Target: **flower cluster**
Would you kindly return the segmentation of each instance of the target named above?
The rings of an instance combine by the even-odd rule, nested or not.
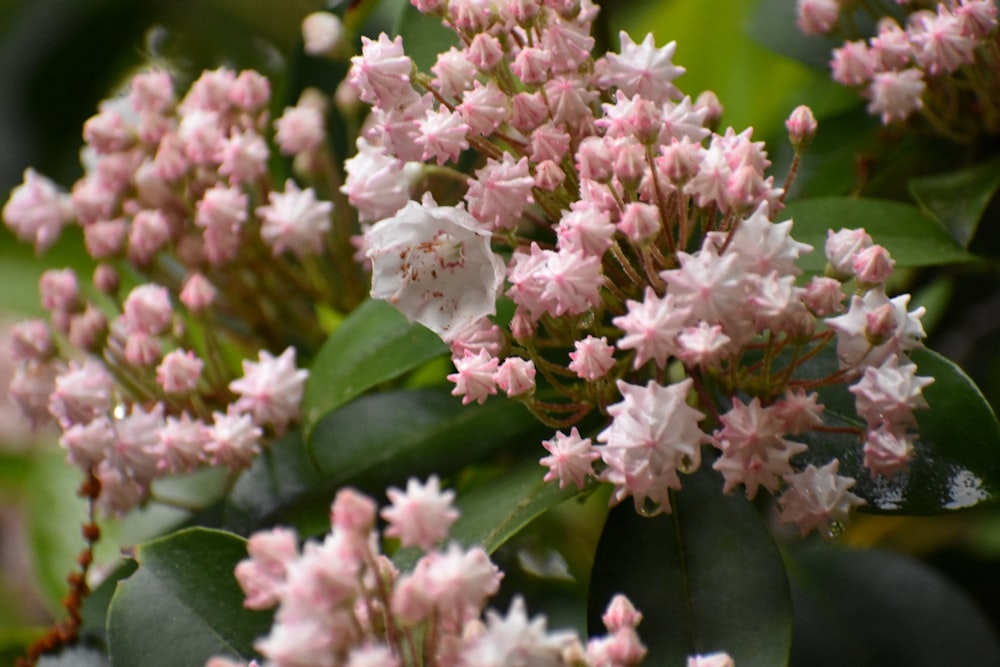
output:
[[[466,548],[453,541],[441,549],[434,546],[445,539],[458,514],[451,504],[455,493],[440,490],[437,478],[431,477],[425,485],[411,478],[406,490],[390,489],[391,504],[379,513],[388,525],[383,536],[399,537],[401,547],[416,547],[424,552],[411,571],[402,572],[381,552],[374,500],[349,489],[340,490],[331,507],[331,532],[320,541],[307,541],[300,549],[294,531],[278,528],[252,535],[247,546],[250,558],[238,564],[235,574],[246,595],[245,606],[254,609],[278,608],[270,634],[258,640],[255,646],[270,667],[335,667],[402,667],[406,665],[446,665],[477,667],[516,665],[628,667],[639,663],[647,652],[635,630],[643,616],[620,594],[612,600],[603,619],[609,634],[582,643],[572,631],[548,632],[544,616],[528,617],[523,599],[515,596],[506,614],[489,611],[481,618],[488,599],[497,593],[503,575],[481,547]],[[223,657],[209,661],[210,667],[235,665]],[[729,662],[693,662],[697,665],[733,664]]]
[[[40,252],[55,242],[63,227],[74,223],[82,228],[87,253],[97,263],[89,286],[71,269],[46,271],[40,282],[41,301],[50,321],[30,320],[13,328],[12,357],[22,364],[11,384],[11,394],[36,424],[55,420],[70,462],[97,477],[105,511],[120,514],[148,499],[153,479],[208,464],[235,470],[247,467],[260,449],[266,429],[279,437],[297,416],[307,372],[296,367],[296,350],[289,341],[313,350],[325,336],[316,323],[315,302],[335,301],[329,294],[349,295],[355,272],[347,260],[338,268],[319,260],[327,252],[352,254],[347,233],[339,250],[331,230],[333,204],[291,180],[277,188],[267,173],[272,142],[308,176],[316,173],[325,149],[325,119],[322,107],[309,94],[271,123],[269,81],[257,72],[220,69],[203,73],[180,100],[167,71],[154,70],[135,75],[126,94],[109,101],[84,126],[83,176],[68,195],[30,168],[2,210],[5,224]]]
[[[670,493],[702,462],[702,446],[713,445],[712,466],[724,475],[726,492],[742,485],[751,499],[761,487],[781,495],[782,517],[807,531],[843,517],[862,500],[848,491],[855,480],[838,475],[837,459],[816,468],[796,436],[827,429],[817,388],[850,384],[870,428],[856,430],[872,474],[891,475],[903,469],[912,453],[912,409],[924,406],[919,390],[930,381],[915,375],[904,355],[922,339],[921,310],[906,312],[907,296],[889,300],[883,288],[894,262],[863,230],[832,233],[826,247],[830,270],[803,283],[796,261],[812,248],[791,237],[792,221],[772,222],[782,205],[784,188],[776,187],[763,143],[752,141],[751,130],[716,129],[722,109],[711,92],[692,101],[673,82],[684,70],[671,62],[676,44],[656,48],[651,35],[638,43],[622,32],[621,51],[594,58],[590,28],[598,9],[589,2],[412,3],[437,17],[457,33],[461,46],[440,55],[430,77],[414,69],[400,38],[367,40],[348,77],[362,99],[373,106],[366,134],[349,166],[345,190],[372,226],[364,242],[373,273],[373,292],[450,342],[456,372],[449,377],[463,402],[482,402],[499,391],[520,400],[548,425],[565,430],[594,412],[607,417],[608,425],[593,438],[562,430],[545,443],[547,479],[580,485],[590,476],[614,485],[613,503],[631,496],[644,514],[670,510]],[[410,201],[406,166],[433,159],[437,174],[472,149],[482,157],[472,178],[452,172],[466,187],[458,205]],[[808,144],[817,127],[809,109],[799,108],[787,122],[797,152]],[[839,368],[820,379],[798,371],[836,339]],[[513,304],[512,317],[496,317],[498,300]]]
[[[994,71],[997,60],[997,7],[994,0],[951,0],[945,3],[897,2],[906,13],[905,18],[888,15],[879,18],[875,35],[863,40],[852,34],[853,21],[838,0],[797,0],[798,26],[806,34],[840,34],[849,37],[845,44],[833,51],[831,65],[833,79],[844,85],[858,88],[869,101],[868,110],[886,123],[904,121],[917,111],[937,130],[952,138],[971,140],[979,130],[994,134],[1000,130],[997,117],[998,103]]]

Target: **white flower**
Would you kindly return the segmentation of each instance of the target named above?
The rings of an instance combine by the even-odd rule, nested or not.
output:
[[[372,261],[372,297],[387,300],[411,321],[419,322],[445,339],[484,317],[495,313],[495,303],[504,279],[504,263],[490,248],[491,233],[462,208],[439,206],[428,195],[422,203],[411,201],[395,215],[374,225],[366,235],[367,255]]]

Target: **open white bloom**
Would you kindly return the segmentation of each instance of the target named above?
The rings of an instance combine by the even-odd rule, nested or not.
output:
[[[374,225],[366,235],[367,255],[372,261],[372,297],[387,300],[410,320],[421,323],[447,341],[453,335],[484,317],[495,313],[495,303],[504,279],[505,269],[501,258],[492,251],[490,245],[491,234],[463,208],[437,205],[428,194],[421,203],[411,201],[393,216]]]

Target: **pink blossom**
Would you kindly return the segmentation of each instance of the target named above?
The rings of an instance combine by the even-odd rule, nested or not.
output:
[[[885,248],[879,245],[873,245],[857,252],[854,256],[852,266],[855,275],[860,284],[873,286],[882,284],[891,276],[895,263]]]
[[[476,80],[472,89],[467,91],[463,95],[462,101],[456,108],[473,133],[483,136],[487,136],[493,133],[507,118],[510,112],[508,108],[509,104],[508,98],[492,80],[483,85]]]
[[[883,125],[895,120],[905,120],[912,112],[920,110],[923,106],[922,96],[926,87],[921,69],[910,68],[899,72],[892,71],[876,73],[866,93],[870,100],[868,111],[874,114],[880,114]]]
[[[201,109],[197,109],[188,112],[181,118],[177,133],[182,143],[184,157],[192,163],[200,165],[209,165],[217,162],[225,136],[223,129],[223,125],[217,112]]]
[[[214,70],[202,72],[198,79],[192,84],[179,107],[180,111],[184,115],[197,111],[223,112],[229,109],[232,103],[230,97],[236,81],[236,74],[227,68],[221,67]]]
[[[918,65],[924,68],[931,75],[953,72],[964,64],[974,62],[974,53],[978,42],[963,32],[963,23],[959,17],[951,13],[943,5],[938,5],[937,13],[919,12],[911,15],[911,21],[907,31],[914,48],[914,57]]]
[[[41,252],[49,247],[57,240],[62,228],[72,217],[72,208],[66,195],[59,192],[56,186],[52,181],[29,168],[24,171],[23,182],[11,191],[10,197],[2,209],[2,217],[5,224],[22,240],[33,243],[37,252]]]
[[[469,212],[479,220],[493,228],[513,228],[517,223],[524,209],[533,202],[532,189],[534,183],[529,171],[527,158],[523,157],[515,163],[510,153],[504,152],[502,161],[489,159],[486,166],[475,172],[476,178],[470,182],[465,198],[469,206]]]
[[[230,411],[227,415],[217,411],[213,414],[214,424],[208,428],[210,439],[203,449],[212,466],[223,466],[232,472],[249,467],[256,455],[260,453],[260,440],[262,433],[261,429],[255,425],[250,415]]]
[[[589,33],[589,25],[582,21],[572,22],[560,21],[548,23],[541,35],[541,47],[552,54],[552,72],[557,75],[566,74],[574,75],[582,65],[590,59],[595,40]]]
[[[807,393],[803,388],[795,391],[788,389],[783,398],[777,400],[772,406],[774,414],[782,423],[782,430],[789,434],[798,434],[823,425],[822,413],[825,407],[818,402],[818,396],[815,392]]]
[[[557,76],[544,83],[544,89],[552,122],[576,128],[593,117],[593,112],[590,105],[598,98],[598,92],[588,87],[579,77],[566,76]]]
[[[615,485],[612,503],[620,502],[629,495],[633,496],[637,509],[643,507],[647,500],[659,505],[659,511],[670,511],[668,488],[680,489],[677,471],[691,472],[699,467],[701,460],[700,446],[707,438],[697,425],[706,415],[686,404],[686,397],[692,386],[692,379],[688,379],[664,387],[652,380],[645,387],[618,381],[617,386],[624,400],[609,407],[607,412],[612,418],[612,423],[597,436],[597,440],[605,444],[598,448],[607,467],[601,478]]]
[[[158,459],[157,469],[174,474],[184,472],[191,472],[205,461],[205,445],[210,441],[210,434],[207,426],[199,420],[193,419],[184,412],[179,418],[168,416],[158,434],[158,444],[156,448]]]
[[[203,361],[190,351],[178,349],[167,353],[156,370],[157,382],[166,393],[181,394],[190,392],[195,389],[203,367]]]
[[[229,101],[238,108],[250,113],[258,113],[269,101],[271,96],[270,83],[266,77],[253,70],[242,70],[238,75],[229,90],[228,95]]]
[[[88,357],[82,365],[71,361],[69,368],[55,379],[55,387],[49,399],[49,408],[52,414],[64,428],[76,423],[86,423],[109,411],[112,406],[114,387],[113,379],[100,362]]]
[[[699,367],[703,368],[718,365],[723,357],[731,353],[731,339],[724,333],[720,325],[711,325],[701,320],[697,325],[683,329],[677,335],[674,341],[676,348],[676,355],[688,368]]]
[[[842,47],[833,50],[833,57],[830,64],[832,71],[832,78],[839,83],[849,86],[862,85],[872,80],[876,72],[875,67],[875,55],[864,41],[845,42]]]
[[[286,155],[293,155],[315,151],[321,146],[326,137],[325,120],[322,110],[311,104],[300,102],[296,107],[286,107],[281,117],[275,120],[274,125],[276,131],[275,139],[282,153]]]
[[[330,510],[331,525],[341,530],[365,536],[374,526],[376,514],[376,504],[371,498],[350,488],[343,488],[338,491]]]
[[[471,63],[484,72],[491,72],[503,58],[504,53],[503,48],[498,39],[486,33],[479,32],[473,37],[466,50],[466,56]]]
[[[109,154],[124,151],[132,145],[135,139],[118,109],[113,105],[105,103],[101,111],[87,120],[84,124],[83,129],[84,140],[100,154]]]
[[[159,468],[159,433],[165,424],[163,415],[164,407],[162,403],[157,403],[151,410],[147,410],[133,403],[127,416],[113,421],[115,439],[105,463],[122,471],[132,480],[145,489],[157,475]]]
[[[496,377],[499,361],[496,357],[491,357],[486,350],[481,350],[477,353],[466,352],[461,359],[453,359],[456,369],[456,373],[448,374],[447,379],[455,384],[451,393],[455,396],[463,396],[463,405],[474,401],[483,404],[489,396],[496,394]]]
[[[16,368],[8,388],[8,393],[10,397],[17,405],[25,417],[29,419],[35,428],[50,422],[52,418],[49,409],[49,398],[55,386],[55,379],[62,369],[56,363],[40,362],[29,362]]]
[[[544,49],[530,46],[520,49],[511,65],[511,71],[524,83],[530,85],[536,85],[544,83],[549,77],[553,62],[552,54]]]
[[[836,25],[839,19],[840,4],[836,0],[797,0],[796,6],[797,24],[804,34],[824,34],[830,32]]]
[[[445,338],[493,313],[504,275],[503,263],[490,247],[490,234],[470,215],[460,208],[438,206],[429,197],[422,203],[410,202],[394,216],[378,223],[367,233],[368,256],[372,261],[372,297],[388,300],[410,320],[419,322]]]
[[[789,134],[789,140],[796,151],[800,151],[807,147],[812,140],[816,133],[818,125],[812,110],[807,106],[801,105],[796,107],[787,119],[785,124]]]
[[[71,317],[67,335],[71,344],[80,349],[97,353],[108,330],[108,319],[100,309],[88,303],[83,312],[75,314]]]
[[[284,590],[289,566],[298,558],[297,535],[292,529],[278,527],[270,530],[254,533],[247,542],[247,550],[250,557],[239,562],[235,569],[235,576],[246,596],[244,606],[250,609],[267,609],[279,603]]]
[[[423,486],[416,478],[409,478],[405,492],[395,487],[388,489],[386,493],[392,505],[383,509],[380,514],[389,525],[384,534],[388,536],[399,538],[403,547],[417,546],[426,551],[447,536],[451,526],[460,514],[453,506],[454,492],[450,490],[441,492],[438,476],[432,475]]]
[[[123,249],[128,232],[128,223],[123,219],[119,218],[111,221],[96,221],[86,225],[84,229],[84,239],[88,254],[95,259],[107,259],[116,255]]]
[[[171,322],[172,312],[168,290],[164,287],[153,284],[143,284],[133,289],[125,300],[123,306],[123,319],[129,333],[143,333],[151,335],[159,335],[165,331]]]
[[[301,28],[305,52],[311,55],[320,56],[333,52],[341,43],[345,30],[342,22],[338,16],[330,12],[318,11],[307,15],[303,20]]]
[[[470,130],[469,126],[463,121],[461,115],[442,107],[439,111],[429,110],[423,121],[418,121],[419,135],[416,139],[417,143],[425,149],[420,159],[425,160],[432,158],[436,158],[438,165],[443,165],[447,160],[457,161],[461,151],[468,148],[469,144],[466,138]]]
[[[39,289],[42,308],[51,311],[69,311],[76,310],[79,306],[79,286],[76,274],[72,269],[50,269],[44,272],[39,280]]]
[[[892,479],[896,474],[904,470],[914,455],[914,437],[908,434],[902,429],[883,424],[876,429],[868,431],[863,449],[865,467],[869,469],[873,479],[880,474]]]
[[[510,397],[518,396],[531,393],[535,390],[535,378],[536,370],[533,362],[514,356],[510,356],[498,368],[495,378],[498,387]]]
[[[133,218],[128,237],[128,256],[130,261],[141,266],[147,265],[160,250],[164,248],[170,239],[171,232],[169,222],[166,216],[160,210],[141,210]]]
[[[196,313],[202,312],[214,303],[217,293],[216,288],[200,273],[193,273],[187,278],[181,291],[179,297],[181,301],[191,312]]]
[[[659,368],[665,367],[668,358],[677,353],[676,336],[688,322],[689,310],[681,306],[670,295],[660,297],[648,286],[642,302],[628,300],[626,304],[628,311],[626,315],[615,317],[612,321],[624,334],[616,344],[619,349],[625,350],[634,349],[636,353],[634,367],[639,368],[652,358]]]
[[[362,35],[362,54],[351,58],[352,65],[349,75],[349,81],[358,90],[361,100],[385,108],[391,108],[407,93],[412,94],[409,76],[413,62],[403,52],[402,38],[397,36],[392,42],[383,32],[376,42]]]
[[[829,530],[834,522],[845,520],[853,507],[864,504],[865,501],[849,491],[857,481],[851,478],[838,475],[839,460],[834,459],[820,468],[810,464],[801,472],[785,475],[784,479],[789,488],[777,499],[780,509],[779,520],[785,523],[797,523],[803,537],[812,530],[823,527]]]
[[[545,98],[538,92],[534,93],[522,92],[514,95],[511,99],[511,113],[510,122],[512,126],[522,131],[529,132],[549,120],[549,113]]]
[[[570,211],[564,212],[556,227],[557,236],[560,250],[575,252],[584,256],[592,256],[601,257],[612,244],[612,238],[616,229],[608,214],[591,205],[581,205]]]
[[[241,397],[231,406],[234,411],[250,413],[257,425],[271,424],[279,436],[283,434],[289,422],[297,419],[308,371],[295,366],[295,348],[289,346],[279,357],[275,357],[265,350],[259,351],[258,362],[243,360],[243,377],[230,383],[229,389]]]
[[[323,247],[323,236],[329,231],[331,224],[330,218],[333,207],[331,202],[317,200],[313,189],[300,190],[290,178],[286,183],[284,192],[271,192],[268,196],[269,205],[256,208],[256,213],[262,219],[261,236],[265,243],[269,245],[276,257],[289,250],[299,258],[312,254],[319,254]]]
[[[846,314],[825,320],[828,326],[837,332],[837,355],[841,369],[864,365],[869,366],[878,365],[894,354],[919,347],[921,341],[926,335],[920,322],[925,310],[922,306],[908,313],[906,308],[910,298],[908,294],[890,299],[880,290],[869,290],[863,297],[853,296],[849,310]],[[872,318],[876,313],[880,316],[878,320]],[[872,327],[878,323],[878,331]]]
[[[582,379],[593,381],[603,377],[614,365],[614,347],[609,345],[606,337],[597,338],[593,336],[587,336],[586,339],[574,341],[574,352],[568,353],[571,361],[567,368],[575,373]]]
[[[875,55],[878,70],[902,70],[911,62],[913,55],[913,50],[909,34],[901,28],[892,17],[884,17],[878,23],[878,34],[869,40],[871,48]]]
[[[882,422],[894,428],[917,425],[911,410],[929,407],[922,395],[922,389],[933,382],[935,378],[916,375],[917,366],[911,363],[900,364],[900,358],[892,355],[878,367],[870,366],[865,368],[862,378],[848,389],[855,397],[858,415],[865,419],[872,429]]]
[[[85,423],[75,423],[64,429],[59,441],[60,446],[66,450],[68,462],[85,471],[89,470],[107,458],[115,442],[115,435],[114,430],[108,417],[102,416]]]
[[[676,42],[671,42],[660,48],[656,48],[652,33],[647,34],[640,44],[636,44],[625,31],[619,33],[621,44],[621,54],[608,53],[606,57],[606,65],[600,73],[599,84],[606,87],[615,86],[630,97],[636,95],[657,102],[680,99],[682,95],[672,81],[686,71],[683,67],[675,66],[671,60],[676,49]]]
[[[197,204],[195,219],[195,225],[204,228],[205,252],[210,262],[217,265],[226,263],[235,259],[240,244],[239,233],[241,226],[247,219],[248,195],[235,186],[227,187],[220,183],[207,190]]]
[[[842,229],[837,232],[828,229],[825,247],[825,252],[828,262],[827,273],[840,280],[846,280],[854,276],[854,259],[858,252],[872,245],[873,241],[863,228],[856,229]]]
[[[448,51],[438,54],[435,65],[430,68],[435,77],[432,82],[443,97],[450,98],[455,98],[460,96],[462,92],[472,87],[476,77],[477,69],[464,52],[452,47]]]
[[[219,173],[228,176],[231,184],[252,183],[266,173],[266,164],[270,153],[267,144],[261,136],[252,130],[240,132],[234,131],[221,143]]]
[[[515,596],[505,617],[492,610],[486,611],[486,626],[482,634],[468,641],[462,653],[460,664],[465,666],[512,665],[553,666],[567,663],[562,660],[564,653],[580,641],[572,631],[548,632],[545,616],[537,616],[529,620],[526,613],[524,601],[521,596]]]
[[[841,283],[834,278],[822,276],[814,276],[806,286],[801,296],[804,304],[815,316],[822,317],[844,310],[843,301],[845,296],[841,288]]]
[[[409,178],[403,168],[403,163],[380,148],[372,145],[360,137],[357,142],[358,152],[344,163],[347,176],[345,184],[340,191],[348,196],[349,203],[358,210],[358,215],[361,222],[371,222],[390,217],[401,209],[409,200]]]
[[[560,488],[564,488],[571,482],[576,485],[578,489],[582,489],[588,478],[594,475],[593,461],[600,458],[600,453],[592,447],[592,441],[588,438],[582,438],[574,426],[568,436],[559,430],[552,439],[543,441],[542,445],[551,455],[541,458],[539,463],[549,469],[544,478],[546,482],[558,479]]]
[[[154,69],[136,74],[131,80],[129,88],[129,102],[134,111],[160,114],[168,111],[175,104],[173,81],[168,71],[160,69]]]
[[[15,362],[30,361],[43,361],[49,359],[55,352],[49,327],[42,319],[31,319],[18,322],[10,327],[9,336],[9,344],[10,358]]]
[[[959,0],[958,6],[952,7],[952,13],[957,16],[961,24],[962,34],[978,39],[984,38],[997,27],[997,5],[991,0]]]

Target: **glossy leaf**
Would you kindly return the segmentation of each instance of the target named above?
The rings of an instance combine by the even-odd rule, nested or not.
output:
[[[842,45],[843,41],[830,37],[804,34],[796,25],[796,5],[785,0],[760,0],[753,11],[747,30],[749,36],[765,47],[774,52],[800,61],[824,72],[828,70],[831,49]]]
[[[447,353],[447,346],[432,332],[420,325],[411,324],[394,308],[382,300],[368,300],[351,313],[325,342],[312,365],[303,400],[302,412],[304,426],[308,435],[323,416],[378,384],[391,380],[435,357]]]
[[[841,459],[839,474],[853,476],[858,480],[852,491],[865,499],[868,504],[863,510],[891,513],[924,514],[966,508],[997,498],[1000,493],[1000,426],[988,402],[968,376],[952,362],[929,350],[914,350],[910,356],[917,365],[919,375],[935,377],[934,382],[922,391],[930,408],[915,411],[919,435],[908,471],[897,475],[890,481],[881,476],[873,479],[863,465],[862,444],[859,437],[850,434],[822,433],[804,434],[801,439],[810,445],[810,451],[801,456],[820,465],[835,457]],[[826,422],[831,425],[864,428],[864,422],[855,412],[854,397],[844,385],[820,390]],[[810,377],[822,377],[837,369],[833,349],[815,357],[805,370]]]
[[[807,271],[823,271],[826,262],[823,251],[828,230],[863,227],[875,241],[889,250],[898,268],[976,261],[975,257],[964,250],[936,220],[932,219],[915,207],[897,202],[864,198],[827,197],[790,202],[784,211],[778,213],[777,220],[794,219],[793,234],[797,240],[813,245],[814,250],[800,259],[799,266]]]
[[[270,629],[272,613],[247,610],[242,607],[244,595],[233,575],[235,565],[246,556],[245,541],[233,535],[219,531],[196,528],[184,530],[137,546],[135,556],[140,568],[130,577],[120,582],[110,605],[107,629],[110,656],[113,664],[149,667],[174,667],[178,665],[203,665],[212,656],[225,655],[245,661],[254,658],[253,641]]]
[[[442,388],[380,392],[362,397],[329,414],[315,426],[310,442],[312,459],[300,441],[288,438],[263,454],[237,484],[226,505],[224,527],[242,533],[297,511],[312,512],[312,525],[325,530],[327,508],[318,499],[329,502],[337,488],[348,484],[381,497],[389,484],[404,484],[410,476],[424,477],[433,473],[445,476],[502,448],[534,447],[547,433],[521,405],[495,396],[484,405],[464,405]]]
[[[591,634],[604,634],[600,616],[614,593],[624,592],[645,616],[637,631],[649,650],[645,665],[684,665],[686,655],[726,650],[740,667],[773,667],[786,664],[791,640],[792,607],[780,554],[755,509],[741,494],[722,495],[722,478],[709,469],[683,478],[683,489],[674,495],[674,513],[648,517],[639,516],[630,501],[611,510],[597,550],[588,602],[588,623]]]
[[[1000,644],[989,621],[966,594],[945,578],[921,563],[903,555],[874,550],[852,551],[821,544],[789,554],[789,572],[795,615],[795,631],[792,647],[792,665],[796,667],[879,667],[889,664],[911,667],[937,667],[941,665],[1000,665]]]
[[[968,246],[988,205],[1000,187],[1000,160],[995,159],[960,171],[914,179],[909,182],[910,190],[916,200],[943,224],[957,243],[964,247]]]

